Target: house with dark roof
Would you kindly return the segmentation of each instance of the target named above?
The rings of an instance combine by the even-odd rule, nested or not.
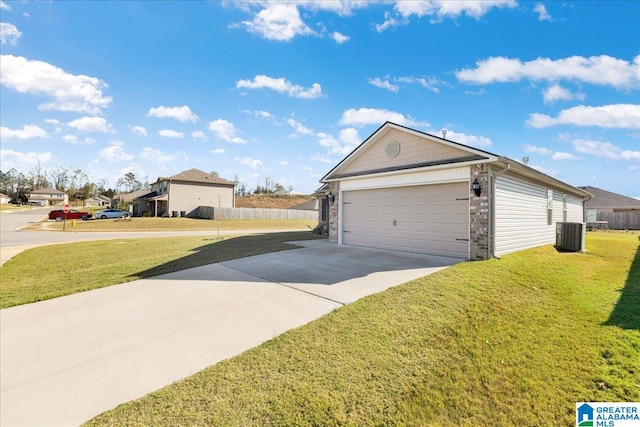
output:
[[[629,197],[590,186],[584,186],[579,188],[592,194],[592,198],[586,202],[586,215],[587,227],[594,228],[604,228],[620,230],[640,230],[640,200]]]
[[[584,202],[591,197],[588,193],[512,159],[392,123],[386,122],[323,177],[321,182],[327,185],[315,193],[324,199],[320,215],[326,215],[330,242],[341,244],[446,256],[472,260],[485,259],[556,242],[556,224],[560,222],[583,222]]]
[[[60,206],[68,203],[68,195],[62,191],[52,188],[44,188],[40,189],[31,191],[28,198],[28,202],[31,204],[38,204],[42,206]]]
[[[134,216],[140,216],[146,213],[152,216],[177,216],[196,217],[200,216],[201,207],[226,208],[235,207],[235,183],[197,169],[191,169],[170,177],[159,177],[151,186],[150,191],[145,191],[131,200],[131,211]]]

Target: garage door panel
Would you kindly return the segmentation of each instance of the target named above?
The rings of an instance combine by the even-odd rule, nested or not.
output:
[[[343,243],[354,245],[460,257],[468,259],[468,185],[464,183],[454,183],[408,187],[368,190],[347,191],[343,193]]]

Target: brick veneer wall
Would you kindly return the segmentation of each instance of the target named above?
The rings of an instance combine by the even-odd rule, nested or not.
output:
[[[491,255],[489,240],[489,222],[490,218],[489,205],[489,196],[490,186],[488,169],[489,165],[483,164],[479,169],[475,166],[470,168],[470,186],[469,190],[470,194],[470,260],[480,260],[489,259]],[[475,195],[474,191],[471,189],[471,185],[476,178],[481,185],[481,193],[479,197]]]
[[[329,242],[338,243],[338,225],[339,203],[342,203],[339,199],[339,182],[331,182],[329,186],[330,193],[335,196],[333,203],[329,197],[328,221],[329,239],[328,237]]]

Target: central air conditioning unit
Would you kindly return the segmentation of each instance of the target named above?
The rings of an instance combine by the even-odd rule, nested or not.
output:
[[[556,225],[556,248],[561,251],[584,252],[585,250],[585,232],[586,228],[584,223],[558,222]]]

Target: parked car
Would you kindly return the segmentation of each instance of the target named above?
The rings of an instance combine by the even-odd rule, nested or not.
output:
[[[54,220],[59,222],[66,218],[67,220],[78,219],[86,220],[92,218],[92,213],[87,211],[79,211],[72,208],[66,215],[63,210],[59,209],[59,210],[51,210],[48,216],[49,220]]]
[[[28,205],[33,206],[37,206],[42,207],[44,206],[44,202],[42,201],[30,201],[29,200]]]
[[[96,213],[95,217],[98,219],[117,218],[128,217],[131,215],[130,212],[117,209],[105,209]]]

